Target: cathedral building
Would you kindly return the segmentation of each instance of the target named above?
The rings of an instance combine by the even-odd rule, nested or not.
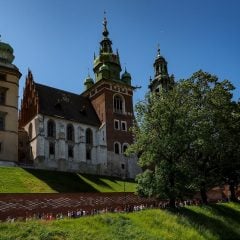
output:
[[[19,139],[19,161],[23,163],[32,164],[37,168],[58,170],[65,171],[77,171],[82,173],[86,173],[130,178],[134,178],[141,170],[137,165],[137,161],[136,157],[127,157],[124,153],[129,145],[133,142],[133,138],[130,128],[134,122],[133,99],[133,94],[134,88],[131,83],[131,76],[126,70],[121,74],[122,71],[118,52],[113,52],[112,45],[107,27],[107,21],[104,17],[102,39],[100,43],[100,48],[99,55],[94,57],[93,70],[95,75],[93,80],[89,75],[84,82],[85,90],[81,95],[37,83],[31,71],[29,69],[26,79],[19,115]],[[28,148],[25,146],[27,142],[30,143]]]
[[[12,63],[14,59],[13,48],[8,44],[0,41],[0,165],[13,165],[18,159],[18,97],[19,81],[21,74],[16,66]]]

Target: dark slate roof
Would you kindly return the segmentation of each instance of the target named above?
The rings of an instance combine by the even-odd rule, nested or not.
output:
[[[35,88],[37,92],[39,99],[39,113],[46,115],[51,116],[62,118],[73,121],[96,126],[100,126],[100,121],[89,99],[85,97],[58,89],[43,85],[35,83]]]

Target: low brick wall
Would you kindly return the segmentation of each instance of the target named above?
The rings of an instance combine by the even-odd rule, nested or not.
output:
[[[0,220],[6,220],[8,217],[13,218],[25,218],[29,216],[33,216],[35,214],[55,214],[62,213],[63,215],[67,215],[68,211],[84,210],[90,212],[93,210],[101,210],[105,208],[111,209],[120,208],[124,209],[126,205],[130,206],[139,205],[143,204],[149,206],[157,204],[156,200],[152,198],[141,198],[133,193],[65,193],[67,194],[61,193],[41,193],[37,194],[0,194]]]

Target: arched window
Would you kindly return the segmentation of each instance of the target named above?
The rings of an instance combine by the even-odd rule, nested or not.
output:
[[[114,150],[115,154],[120,154],[120,143],[116,142],[114,144]]]
[[[92,145],[93,143],[93,137],[92,130],[88,128],[86,131],[86,144]]]
[[[73,158],[74,156],[74,150],[72,145],[68,145],[68,156],[69,158]]]
[[[32,123],[29,124],[28,132],[29,136],[29,140],[33,139],[32,138]]]
[[[116,113],[120,113],[120,114],[124,113],[124,99],[123,97],[119,95],[115,95],[114,98],[114,103],[113,101],[114,107],[114,112]]]
[[[127,144],[129,143],[124,143],[122,147],[122,152],[125,156],[125,151],[126,151],[129,145]]]
[[[53,120],[49,120],[47,125],[47,129],[48,137],[55,137],[56,135],[56,129],[55,124]]]
[[[67,140],[72,141],[74,141],[74,129],[72,124],[68,124],[67,127]]]

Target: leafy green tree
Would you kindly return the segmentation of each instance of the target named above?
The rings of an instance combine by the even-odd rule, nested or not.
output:
[[[225,141],[226,137],[230,137],[229,127],[231,126],[231,117],[233,109],[232,95],[231,92],[234,88],[230,82],[226,80],[221,82],[219,82],[217,77],[206,72],[198,71],[191,78],[186,80],[190,85],[192,97],[192,104],[193,102],[192,110],[195,116],[193,133],[195,141],[191,145],[191,151],[188,156],[190,161],[192,164],[192,172],[195,176],[193,176],[193,182],[196,187],[200,189],[203,202],[207,204],[207,197],[206,193],[208,189],[213,187],[222,183],[221,171],[223,162],[229,164],[229,159],[226,158],[226,149],[228,149],[229,142]]]
[[[136,114],[137,124],[133,129],[136,140],[135,144],[129,147],[128,153],[137,153],[139,156],[139,164],[145,171],[137,177],[138,185],[137,189],[139,194],[144,195],[170,199],[170,205],[174,208],[176,197],[180,197],[187,191],[191,191],[191,186],[188,171],[189,165],[185,163],[185,155],[189,150],[192,139],[191,129],[193,125],[189,110],[191,107],[191,99],[187,93],[188,89],[184,84],[178,84],[169,92],[162,90],[160,94],[151,94],[147,96],[145,100],[137,104],[136,109]]]
[[[136,115],[137,123],[133,130],[136,140],[134,144],[129,148],[128,153],[137,153],[139,157],[139,163],[144,171],[137,177],[138,185],[137,189],[139,194],[170,199],[170,205],[174,208],[176,197],[182,197],[188,192],[192,192],[193,190],[200,189],[203,202],[207,204],[207,190],[223,182],[223,177],[227,178],[234,169],[235,173],[239,162],[239,130],[238,113],[236,106],[232,100],[232,96],[231,92],[234,88],[229,81],[219,82],[217,77],[207,73],[200,71],[195,73],[192,77],[186,80],[182,80],[174,86],[172,90],[167,91],[162,90],[159,94],[149,94],[144,101],[137,104],[136,110],[137,116]]]

